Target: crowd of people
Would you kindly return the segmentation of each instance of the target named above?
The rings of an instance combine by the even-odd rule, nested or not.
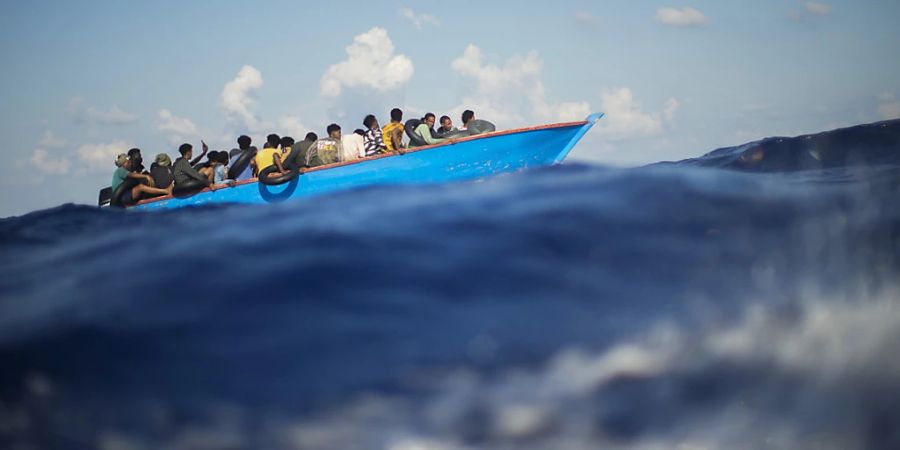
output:
[[[363,128],[356,129],[351,133],[343,134],[340,125],[332,124],[326,128],[326,136],[321,138],[311,131],[298,143],[291,136],[268,135],[261,151],[254,146],[250,137],[242,134],[237,140],[238,147],[229,151],[211,151],[202,140],[202,152],[194,159],[192,145],[187,143],[181,145],[178,150],[180,157],[173,162],[166,153],[157,154],[149,169],[144,167],[140,148],[135,148],[117,156],[111,188],[114,193],[127,179],[131,181],[121,194],[120,204],[132,204],[142,199],[171,194],[180,187],[204,187],[214,185],[232,185],[236,182],[257,177],[265,170],[269,176],[281,176],[304,168],[349,161],[382,154],[403,153],[406,148],[422,145],[434,145],[448,140],[453,141],[455,132],[462,132],[475,117],[473,110],[465,110],[461,116],[462,126],[457,129],[448,115],[442,116],[439,121],[440,127],[435,131],[435,114],[426,113],[413,131],[412,140],[404,136],[403,111],[395,107],[390,113],[390,122],[382,127],[374,115],[367,115],[362,122]],[[202,162],[204,155],[208,161]]]

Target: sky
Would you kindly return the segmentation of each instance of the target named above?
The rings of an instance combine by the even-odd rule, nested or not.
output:
[[[756,0],[699,0],[682,2],[639,0],[479,1],[355,2],[249,1],[156,1],[152,2],[7,0],[0,18],[0,129],[7,142],[0,150],[0,218],[67,203],[95,204],[99,189],[110,184],[115,155],[139,146],[146,162],[162,151],[175,157],[179,143],[207,141],[213,149],[233,149],[237,135],[247,133],[258,143],[270,132],[298,137],[334,122],[349,130],[361,127],[362,118],[371,112],[386,124],[390,108],[401,107],[409,118],[432,112],[457,119],[464,108],[504,129],[580,119],[595,111],[607,114],[572,152],[569,161],[624,167],[697,156],[716,148],[778,135],[790,136],[900,117],[900,0]]]

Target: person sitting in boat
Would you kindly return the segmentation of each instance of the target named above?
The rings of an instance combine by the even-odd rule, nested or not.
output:
[[[365,142],[365,132],[361,129],[357,129],[353,132],[342,136],[342,142],[343,150],[342,161],[351,161],[357,159],[366,157]]]
[[[305,164],[308,167],[312,167],[340,162],[343,154],[343,146],[341,140],[341,128],[339,125],[332,123],[326,129],[328,136],[324,138],[319,139],[310,146],[307,152]]]
[[[308,132],[303,141],[298,142],[291,146],[291,152],[283,159],[283,165],[286,169],[291,170],[299,169],[305,166],[306,158],[309,147],[319,138],[314,132]]]
[[[217,185],[225,184],[230,185],[234,185],[234,180],[228,178],[226,167],[227,167],[229,159],[227,152],[223,151],[219,152],[213,152],[211,154],[215,153],[215,155],[210,157],[211,164],[213,168],[214,174],[213,183]]]
[[[281,139],[277,134],[271,134],[267,137],[267,141],[263,149],[258,152],[254,161],[256,170],[257,177],[264,170],[270,166],[275,166],[277,170],[270,175],[275,176],[281,176],[288,172],[282,164]]]
[[[191,160],[193,153],[193,149],[192,145],[188,143],[184,143],[179,148],[179,152],[182,156],[176,159],[173,168],[173,174],[176,186],[196,183],[208,186],[213,181],[213,170],[209,167],[205,167],[199,170],[193,168],[193,164],[197,163]],[[202,155],[207,153],[209,147],[203,142],[203,151]]]
[[[469,122],[475,118],[475,113],[471,110],[466,110],[461,114],[462,127],[460,127],[460,130],[467,130]]]
[[[170,157],[164,153],[156,154],[155,160],[150,167],[150,174],[154,181],[154,186],[168,186],[174,182],[174,176],[171,164],[172,164]]]
[[[440,118],[439,122],[441,126],[438,128],[437,132],[438,136],[441,136],[457,130],[456,127],[453,126],[452,121],[448,116],[445,115]]]
[[[280,144],[281,150],[280,157],[283,165],[287,158],[292,151],[292,147],[296,144],[294,140],[291,136],[282,136],[280,140]]]
[[[233,178],[238,181],[253,178],[253,170],[252,163],[258,150],[256,147],[251,145],[252,141],[250,137],[242,134],[237,140],[239,148],[231,150],[230,155],[231,160],[236,164],[240,163],[241,167],[232,167],[230,171]]]
[[[370,114],[365,117],[363,123],[366,129],[364,136],[364,156],[372,156],[387,151],[387,147],[384,140],[382,130],[375,116]]]
[[[143,173],[145,168],[142,163],[142,159],[141,150],[138,148],[133,148],[127,151],[127,155],[129,159],[130,171],[137,173]]]
[[[402,122],[403,116],[403,112],[399,108],[395,108],[390,111],[391,122],[383,127],[382,131],[385,138],[384,142],[386,147],[386,150],[390,152],[401,151],[404,147],[403,142],[404,126]]]
[[[428,112],[423,118],[420,124],[415,128],[414,132],[422,138],[427,146],[441,143],[446,139],[434,137],[432,133],[435,122],[435,114]]]
[[[174,184],[170,183],[163,189],[155,187],[153,178],[149,175],[131,171],[131,162],[126,154],[118,154],[115,163],[117,167],[112,178],[111,188],[113,192],[127,179],[137,180],[137,183],[130,189],[126,189],[120,200],[121,204],[128,205],[133,204],[139,200],[144,195],[171,195]]]

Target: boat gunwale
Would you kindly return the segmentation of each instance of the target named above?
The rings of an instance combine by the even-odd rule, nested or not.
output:
[[[301,169],[298,176],[308,173],[356,164],[385,158],[401,156],[407,154],[481,139],[542,130],[587,125],[591,121],[582,121],[566,122],[498,131],[457,138],[453,138],[437,144],[416,147],[407,149],[402,154],[396,151],[357,159]],[[184,196],[168,195],[141,200],[126,208],[131,208],[147,204],[179,198],[188,197],[207,192],[211,192],[259,182],[257,177],[239,181],[230,185],[226,184],[212,185],[203,189]]]

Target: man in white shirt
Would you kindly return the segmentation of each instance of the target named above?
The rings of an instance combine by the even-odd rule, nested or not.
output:
[[[366,157],[364,139],[365,131],[358,129],[351,133],[347,134],[342,137],[343,150],[342,161],[349,161]]]

